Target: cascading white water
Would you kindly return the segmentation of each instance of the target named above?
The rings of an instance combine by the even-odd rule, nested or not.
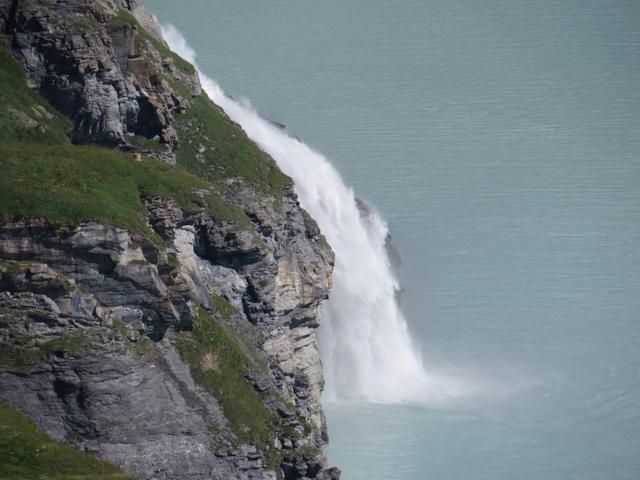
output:
[[[320,346],[327,383],[325,393],[330,399],[348,398],[387,403],[404,402],[423,402],[429,395],[429,384],[423,363],[411,342],[406,322],[397,304],[395,296],[398,286],[385,246],[388,231],[384,221],[374,210],[364,216],[359,209],[353,191],[345,185],[335,168],[321,155],[264,119],[248,106],[228,97],[215,82],[200,72],[201,83],[207,94],[235,121],[241,125],[251,139],[272,156],[282,170],[293,179],[301,204],[317,222],[336,255],[334,282],[330,297],[326,304],[325,317],[320,328]],[[165,25],[162,33],[172,49],[195,65],[195,52],[189,47],[184,38],[172,25]]]

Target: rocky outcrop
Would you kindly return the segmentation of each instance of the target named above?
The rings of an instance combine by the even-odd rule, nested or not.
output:
[[[214,165],[206,168],[208,181],[193,187],[191,200],[182,203],[168,195],[152,195],[140,188],[140,227],[127,229],[102,222],[55,223],[43,218],[4,218],[0,226],[0,397],[31,417],[43,431],[60,440],[122,466],[138,479],[337,479],[340,471],[328,468],[320,447],[328,440],[320,400],[324,380],[316,340],[323,302],[330,290],[334,255],[312,218],[300,207],[290,181],[266,190],[255,180]],[[201,90],[193,67],[168,50],[154,21],[140,2],[133,0],[0,0],[0,37],[26,73],[27,84],[73,121],[72,141],[131,150],[175,164],[179,143],[177,119],[196,102]],[[180,167],[163,167],[197,174],[207,159],[197,155]],[[207,138],[210,152],[219,145]],[[217,112],[217,122],[231,122]],[[191,129],[194,137],[204,130]],[[227,129],[234,138],[239,130]]]
[[[95,2],[78,0],[61,2],[52,0],[39,2],[10,0],[0,0],[0,27],[4,40],[24,69],[31,87],[39,91],[50,103],[74,122],[73,141],[77,143],[94,143],[126,149],[134,148],[136,136],[159,141],[159,149],[150,153],[174,163],[178,137],[172,122],[173,115],[189,107],[188,95],[201,93],[195,69],[168,50],[161,38],[158,26],[140,2],[124,0]],[[182,94],[178,94],[173,87],[178,81],[182,86]]]
[[[316,229],[304,227],[312,224],[291,193],[286,199],[280,221],[273,217],[271,235],[263,238],[265,255],[246,258],[241,247],[238,252],[240,260],[224,266],[198,254],[200,243],[215,225],[205,212],[187,215],[169,201],[149,199],[150,222],[167,241],[166,249],[158,247],[142,235],[111,226],[89,223],[75,227],[52,225],[43,220],[5,224],[0,227],[0,337],[15,361],[0,367],[0,395],[32,417],[40,427],[55,437],[116,463],[138,478],[194,479],[217,478],[272,478],[274,468],[286,470],[285,478],[328,478],[319,448],[327,437],[319,401],[322,377],[315,337],[321,302],[330,287],[332,253]],[[270,411],[283,420],[282,427],[274,427],[271,445],[240,444],[215,396],[197,384],[189,366],[176,351],[176,338],[192,329],[199,304],[216,313],[211,297],[219,295],[239,308],[230,327],[250,340],[255,355],[270,367],[266,373],[246,372]],[[274,456],[282,459],[282,465],[266,466]]]
[[[172,232],[164,232],[172,241],[176,254],[194,290],[200,290],[199,296],[206,305],[206,297],[212,292],[226,298],[244,312],[246,318],[259,329],[265,339],[262,347],[279,365],[280,389],[286,399],[296,404],[305,417],[315,426],[316,441],[326,441],[326,428],[320,404],[320,394],[324,386],[319,353],[316,342],[316,332],[321,316],[321,301],[327,297],[331,286],[331,273],[334,260],[333,253],[315,223],[300,206],[291,188],[287,189],[279,212],[249,188],[240,188],[236,185],[227,198],[241,206],[255,219],[256,229],[260,234],[202,215],[194,217],[193,224],[177,220],[176,207],[170,204],[160,209],[158,199],[150,201],[156,206],[151,211],[151,222],[154,226],[172,216],[175,227]],[[213,248],[217,241],[221,248]]]

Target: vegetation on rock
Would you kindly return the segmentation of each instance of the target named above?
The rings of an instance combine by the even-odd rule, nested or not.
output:
[[[142,47],[148,49],[151,47],[156,51],[164,58],[171,58],[174,62],[177,68],[183,73],[192,75],[196,72],[193,65],[171,50],[164,44],[148,33],[128,10],[121,9],[118,14],[110,19],[111,26],[126,25],[134,27],[138,33],[142,41],[148,44]]]
[[[26,372],[38,364],[46,360],[52,355],[56,354],[75,353],[79,352],[88,344],[88,338],[78,335],[70,335],[47,341],[43,344],[32,346],[4,345],[0,351],[0,372],[5,371],[11,371]]]
[[[43,432],[38,431],[35,425],[29,418],[10,406],[5,401],[0,401],[0,460],[0,478],[9,479],[32,480],[127,480],[132,478],[127,476],[117,467],[71,447],[67,445],[56,442]]]
[[[101,147],[85,145],[72,145],[68,136],[72,128],[69,120],[58,113],[42,98],[26,86],[24,74],[15,61],[4,49],[0,47],[0,57],[3,67],[0,72],[0,168],[3,174],[0,178],[0,219],[44,217],[53,222],[74,224],[85,221],[98,221],[150,233],[146,223],[143,197],[155,195],[175,200],[179,206],[188,211],[198,211],[206,207],[213,218],[220,218],[245,228],[251,227],[245,212],[219,197],[213,184],[196,176],[183,168],[143,157],[141,162],[133,162],[131,154]],[[209,194],[203,198],[195,192],[208,190]],[[146,139],[146,143],[156,143]]]
[[[204,94],[193,99],[191,108],[176,118],[178,131],[181,141],[177,154],[178,164],[202,178],[215,182],[222,178],[231,177],[239,177],[244,179],[261,193],[270,195],[277,199],[281,196],[284,185],[292,181],[281,172],[274,161],[254,143],[248,139],[246,134],[239,125],[231,121],[219,106],[216,105]]]
[[[270,443],[274,429],[274,416],[266,407],[263,400],[250,382],[246,378],[249,373],[258,367],[255,363],[244,351],[238,341],[223,326],[226,320],[237,313],[233,307],[221,297],[213,297],[214,311],[210,313],[200,306],[191,332],[181,333],[176,342],[177,348],[184,360],[188,362],[196,381],[217,398],[239,441],[266,445]]]
[[[8,143],[23,144],[27,143],[48,144],[57,144],[68,140],[72,130],[72,124],[70,120],[58,113],[39,95],[27,87],[25,75],[21,68],[11,55],[2,47],[0,47],[0,107],[0,146]]]

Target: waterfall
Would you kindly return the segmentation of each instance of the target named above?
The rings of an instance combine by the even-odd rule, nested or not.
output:
[[[347,187],[334,167],[323,156],[263,118],[248,106],[226,95],[219,85],[199,71],[203,88],[212,100],[246,131],[247,135],[275,160],[283,172],[293,178],[300,203],[315,219],[335,253],[334,283],[319,332],[319,342],[326,379],[325,395],[330,399],[353,399],[389,403],[423,401],[428,391],[427,375],[421,359],[411,341],[406,322],[395,298],[399,287],[385,244],[388,232],[385,222],[374,209],[360,207],[352,189]],[[172,25],[165,25],[162,30],[165,38],[172,49],[195,65],[195,53]]]

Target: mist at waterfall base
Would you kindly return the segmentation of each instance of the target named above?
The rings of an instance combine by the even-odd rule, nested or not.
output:
[[[361,259],[382,252],[386,221],[403,261],[399,274],[402,306],[411,336],[404,331],[402,316],[389,307],[397,336],[407,348],[376,351],[376,361],[392,364],[409,351],[405,373],[417,365],[419,381],[385,386],[384,374],[352,362],[355,351],[375,347],[380,307],[357,336],[353,355],[344,342],[355,330],[331,333],[339,354],[328,359],[329,393],[346,390],[346,399],[332,394],[325,398],[330,438],[328,459],[343,470],[343,479],[534,480],[636,480],[640,471],[640,150],[640,6],[634,1],[543,0],[539,2],[404,1],[358,0],[191,1],[146,0],[161,21],[175,24],[198,53],[198,65],[236,97],[247,96],[261,115],[286,124],[287,135],[229,99],[213,96],[246,129],[275,141],[270,148],[299,155],[303,163],[281,167],[296,179],[303,205],[325,226],[302,191],[333,215],[334,243],[357,231],[352,247],[368,236],[367,252],[341,246],[343,254]],[[359,280],[343,271],[344,286],[359,285],[354,297],[390,299],[369,289],[393,290],[398,284],[384,261]],[[355,216],[353,198],[344,183],[381,212],[371,227]],[[342,183],[332,167],[292,135],[326,154],[346,181]],[[231,110],[235,108],[252,118],[247,124]]]

